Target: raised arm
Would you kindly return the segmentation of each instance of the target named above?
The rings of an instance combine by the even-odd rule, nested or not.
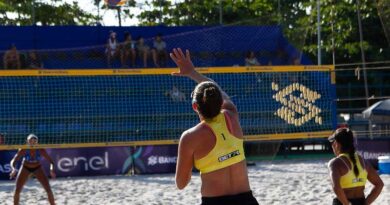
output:
[[[206,81],[212,81],[217,84],[216,82],[209,78],[196,71],[191,59],[189,50],[186,50],[186,51],[185,55],[184,52],[179,48],[175,48],[170,55],[171,58],[176,64],[179,68],[179,72],[173,72],[172,75],[175,76],[181,76],[188,77],[193,80],[197,83],[200,83]],[[229,96],[219,87],[221,91],[223,100],[222,109],[225,109],[237,114],[237,109],[233,102],[231,100]]]

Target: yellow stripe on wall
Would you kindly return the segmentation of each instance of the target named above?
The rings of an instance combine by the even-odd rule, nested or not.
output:
[[[93,147],[101,147],[124,146],[138,146],[157,145],[161,145],[178,144],[178,139],[173,140],[162,140],[140,141],[116,142],[89,143],[60,144],[39,144],[34,148],[72,148]],[[244,136],[244,141],[271,141],[280,140],[303,139],[308,139],[323,138],[327,137],[332,134],[332,131],[321,131],[317,132],[310,132],[296,133],[278,134],[274,134],[252,135]],[[0,145],[0,150],[5,150],[26,149],[31,149],[31,147],[27,145]]]
[[[73,69],[53,70],[49,69],[43,70],[0,70],[0,76],[43,76],[100,76],[123,75],[166,75],[179,70],[176,68],[166,68],[164,69]],[[330,66],[264,66],[242,67],[200,67],[196,69],[202,73],[250,73],[273,72],[291,72],[314,71],[319,71],[328,72],[334,70],[334,66],[328,65]]]

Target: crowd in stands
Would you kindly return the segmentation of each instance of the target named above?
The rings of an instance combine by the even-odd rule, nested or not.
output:
[[[154,38],[151,46],[147,44],[142,36],[139,36],[135,41],[129,32],[124,33],[124,42],[118,42],[115,32],[111,31],[108,38],[106,48],[107,65],[109,68],[113,67],[113,61],[120,60],[122,68],[136,67],[137,58],[141,62],[141,66],[145,68],[150,67],[154,67],[158,68],[167,66],[168,58],[167,44],[163,39],[162,34],[157,34]],[[243,65],[248,66],[273,65],[301,65],[301,57],[297,54],[290,57],[283,49],[279,49],[275,52],[267,55],[265,62],[258,60],[258,57],[265,57],[266,54],[262,54],[261,52],[256,52],[251,50],[246,52],[244,59]],[[152,60],[153,65],[147,65]],[[197,57],[196,53],[192,55]],[[200,53],[199,56],[203,56]]]
[[[12,44],[7,51],[6,50],[3,56],[3,68],[7,70],[13,70],[25,68],[28,69],[39,69],[43,68],[43,64],[39,57],[38,56],[34,51],[28,51],[26,56],[24,53],[19,53],[15,45]]]
[[[153,67],[157,68],[170,66],[169,61],[167,44],[164,40],[162,34],[157,34],[152,41],[146,41],[141,35],[134,39],[130,32],[124,32],[123,39],[119,40],[116,32],[110,31],[104,50],[104,54],[100,53],[95,56],[97,59],[101,59],[105,56],[106,65],[101,64],[101,68],[107,66],[107,68],[149,68]],[[251,50],[246,53],[244,58],[242,54],[233,54],[221,51],[216,54],[204,52],[193,53],[194,58],[217,59],[221,59],[226,62],[232,59],[244,59],[239,63],[235,63],[231,65],[259,66],[280,65],[301,65],[301,56],[298,54],[289,56],[283,49],[279,49],[274,52],[255,51]],[[2,69],[43,69],[44,65],[43,61],[40,57],[39,53],[32,51],[19,52],[13,43],[3,55]],[[66,52],[72,52],[71,58],[64,60],[74,61],[75,68],[84,68],[86,65],[77,65],[77,59],[70,59],[76,56],[77,52],[73,51]],[[82,54],[82,58],[88,57],[87,50]],[[62,69],[61,64],[57,68]],[[69,57],[68,53],[63,56]],[[91,66],[92,69],[97,66]],[[53,60],[52,56],[49,60]],[[54,66],[48,66],[51,68]]]
[[[136,67],[137,58],[141,62],[143,67],[147,68],[150,57],[153,61],[154,67],[165,67],[167,63],[168,59],[168,54],[166,48],[166,43],[163,39],[161,34],[157,34],[154,39],[152,47],[146,44],[144,39],[141,35],[135,41],[129,32],[124,33],[124,42],[118,42],[115,32],[111,31],[106,45],[106,49],[107,65],[109,68],[113,67],[113,61],[120,59],[122,68]]]
[[[253,51],[248,51],[245,57],[245,66],[258,66],[285,65],[301,65],[301,60],[300,55],[296,54],[289,58],[288,56],[283,50],[279,49],[280,50],[277,50],[275,54],[270,57],[266,59],[266,61],[261,63],[258,59],[258,56],[262,57],[260,56],[262,55],[258,55]]]

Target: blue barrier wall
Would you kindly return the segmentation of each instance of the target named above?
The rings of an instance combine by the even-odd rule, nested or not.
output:
[[[101,45],[106,43],[110,31],[115,31],[118,35],[118,40],[123,41],[123,32],[130,32],[134,38],[141,36],[147,39],[153,37],[157,34],[160,33],[166,36],[179,33],[195,31],[196,30],[203,29],[204,27],[193,26],[173,27],[158,26],[154,27],[114,27],[92,26],[15,26],[0,26],[0,50],[4,50],[8,48],[9,45],[13,43],[20,49],[48,49],[69,48]]]
[[[45,27],[30,26],[26,27],[7,26],[5,27],[0,27],[0,50],[6,50],[11,44],[15,44],[19,50],[36,50],[42,57],[46,68],[107,68],[105,56],[105,45],[110,31],[115,31],[118,35],[117,39],[122,43],[124,32],[130,32],[134,40],[140,36],[144,37],[146,44],[152,47],[154,36],[159,33],[163,35],[167,45],[167,49],[170,50],[175,47],[189,48],[194,54],[194,63],[198,66],[221,66],[244,65],[244,60],[246,52],[250,50],[256,52],[258,58],[261,64],[266,65],[271,61],[275,65],[287,65],[292,63],[293,59],[301,56],[299,51],[294,48],[284,37],[281,28],[277,26],[228,26],[208,27],[194,26],[172,27],[159,26],[155,27],[105,27],[99,26],[91,27],[67,26]],[[311,64],[311,62],[304,54],[301,58],[301,64]],[[283,59],[277,59],[277,51],[284,51]],[[120,63],[116,62],[113,67],[120,67]],[[166,67],[174,66],[172,62],[169,62]],[[57,50],[60,48],[65,50]]]

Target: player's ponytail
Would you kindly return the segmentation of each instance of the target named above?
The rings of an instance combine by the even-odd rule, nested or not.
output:
[[[219,88],[215,83],[210,81],[206,81],[199,84],[196,87],[194,91],[193,101],[197,103],[198,105],[198,110],[199,112],[204,118],[209,119],[213,118],[219,114],[220,112],[223,101],[221,92]]]
[[[348,154],[349,157],[352,162],[353,166],[353,170],[356,177],[357,176],[359,175],[359,170],[357,166],[357,160],[359,160],[355,153],[356,152],[354,136],[353,137],[353,132],[348,128],[340,128],[335,131],[334,137],[337,142],[341,145],[341,151]]]
[[[356,164],[356,158],[355,151],[355,147],[351,147],[348,153],[348,154],[351,160],[353,165],[353,169],[355,176],[358,176],[359,175],[359,171]]]

